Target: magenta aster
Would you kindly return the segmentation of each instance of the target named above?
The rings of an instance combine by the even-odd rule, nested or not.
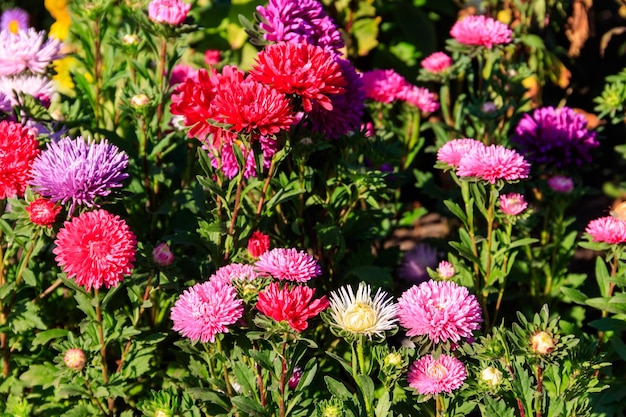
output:
[[[500,195],[499,200],[500,204],[500,208],[505,215],[516,216],[522,213],[529,206],[523,195],[518,193],[510,193],[508,194]]]
[[[235,288],[231,285],[219,280],[214,280],[194,285],[183,292],[171,310],[171,318],[174,323],[173,329],[193,341],[199,340],[204,343],[209,342],[213,343],[217,334],[230,332],[228,327],[234,324],[243,316],[243,309],[242,300],[238,298]]]
[[[556,192],[561,193],[570,193],[574,188],[574,182],[572,178],[564,176],[559,175],[555,175],[548,179],[548,184],[551,189]]]
[[[483,46],[490,49],[495,45],[502,44],[507,44],[511,42],[512,31],[504,24],[490,17],[472,15],[464,18],[456,22],[450,31],[450,35],[461,44],[476,46]]]
[[[457,171],[458,177],[474,177],[488,182],[494,184],[499,180],[514,181],[527,178],[530,170],[530,166],[523,156],[512,150],[499,145],[489,145],[491,146],[477,147],[474,148],[460,159]]]
[[[435,52],[422,60],[421,64],[424,69],[432,73],[440,73],[446,70],[452,65],[452,58],[443,52]]]
[[[454,168],[458,168],[461,158],[475,148],[484,148],[484,144],[481,142],[474,139],[466,138],[462,139],[454,139],[444,144],[437,152],[437,161],[444,163]]]
[[[437,395],[443,392],[449,393],[461,387],[467,376],[467,372],[464,365],[460,360],[453,356],[442,354],[435,360],[432,355],[427,355],[412,363],[407,376],[407,381],[410,387],[415,388],[421,395]]]
[[[257,271],[261,275],[268,275],[280,280],[300,282],[304,282],[321,275],[321,268],[317,262],[313,257],[306,253],[293,248],[276,248],[265,252],[259,258],[255,265]]]
[[[606,216],[591,221],[588,225],[585,230],[592,238],[593,242],[603,242],[611,244],[619,244],[626,243],[626,221],[616,217],[610,216]]]
[[[392,69],[377,69],[361,73],[366,98],[371,99],[377,102],[386,103],[390,103],[403,97],[407,83],[403,77]]]
[[[448,341],[457,342],[463,338],[468,338],[472,336],[472,331],[479,329],[482,321],[481,308],[475,296],[469,293],[468,289],[450,281],[436,281],[430,280],[419,285],[415,285],[405,291],[398,300],[398,315],[400,325],[407,329],[407,337],[426,335],[435,343]]]
[[[61,207],[50,201],[44,198],[37,198],[28,205],[25,210],[29,213],[29,217],[32,223],[37,224],[37,225],[50,228],[55,221],[58,214],[61,211]]]
[[[180,0],[151,0],[148,6],[148,15],[151,20],[158,23],[166,23],[172,25],[178,25],[184,22],[191,7],[191,4],[188,4]]]
[[[443,279],[448,279],[453,277],[456,273],[456,271],[453,265],[449,262],[445,260],[443,260],[438,264],[437,271],[438,276]]]
[[[61,43],[58,39],[52,38],[45,39],[45,31],[38,32],[33,27],[26,30],[21,30],[16,33],[9,31],[0,31],[0,76],[15,75],[27,70],[36,73],[44,73],[47,67],[50,62],[61,57],[60,53]]]

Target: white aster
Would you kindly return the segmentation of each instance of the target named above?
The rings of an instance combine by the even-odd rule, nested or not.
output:
[[[21,103],[19,96],[23,94],[32,96],[39,99],[50,99],[55,91],[53,83],[50,78],[43,75],[20,75],[12,77],[4,76],[0,76],[0,94],[4,94],[13,107]]]

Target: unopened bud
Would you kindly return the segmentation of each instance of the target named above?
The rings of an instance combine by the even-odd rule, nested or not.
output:
[[[138,95],[134,95],[131,99],[130,102],[133,107],[142,107],[148,104],[149,100],[148,96],[144,94],[136,94]]]
[[[481,380],[491,387],[496,387],[501,384],[502,378],[502,373],[497,369],[490,366],[486,368],[481,372]]]
[[[86,362],[86,357],[84,353],[81,349],[77,348],[72,348],[67,350],[64,356],[64,362],[69,368],[77,371],[82,370]]]
[[[135,34],[127,34],[123,36],[122,41],[125,45],[137,45],[139,42],[139,37]]]
[[[174,259],[174,256],[168,244],[164,242],[162,242],[153,249],[152,253],[154,262],[159,266],[164,267],[171,265]]]
[[[403,358],[401,354],[396,352],[391,352],[385,356],[383,363],[386,366],[397,368],[401,367],[403,364]]]
[[[544,331],[539,332],[532,336],[531,343],[533,351],[542,355],[547,355],[555,349],[555,345],[554,340],[551,335]]]
[[[492,113],[496,111],[497,109],[497,107],[495,103],[491,102],[486,102],[482,104],[481,109],[483,113]]]

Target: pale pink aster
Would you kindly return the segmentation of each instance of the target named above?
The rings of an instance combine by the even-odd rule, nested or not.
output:
[[[0,91],[7,99],[12,107],[22,103],[21,95],[29,95],[39,100],[43,103],[49,102],[50,99],[55,92],[54,85],[51,79],[43,75],[38,74],[34,75],[21,74],[16,76],[0,76]]]
[[[461,139],[454,139],[444,144],[437,152],[437,161],[442,162],[457,169],[462,157],[468,153],[474,148],[478,147],[482,148],[485,146],[482,142],[469,138],[465,138]]]
[[[191,7],[191,5],[179,0],[151,0],[148,6],[148,15],[151,20],[158,23],[166,23],[172,25],[178,25],[184,22]]]
[[[237,297],[237,292],[233,286],[219,280],[215,280],[194,285],[186,290],[179,298],[171,310],[171,318],[174,323],[173,329],[193,341],[199,340],[204,343],[209,342],[213,343],[217,334],[229,333],[229,327],[237,322],[243,316],[243,301]]]
[[[299,251],[294,248],[275,248],[263,253],[255,264],[255,266],[260,275],[268,275],[280,280],[300,282],[305,282],[315,277],[319,276],[322,272],[321,268],[315,259],[304,251]]]
[[[468,45],[483,46],[490,49],[495,45],[502,44],[507,44],[511,42],[512,31],[504,24],[490,17],[472,15],[464,18],[456,22],[451,29],[450,34],[457,41],[462,44]]]
[[[432,73],[440,73],[444,71],[449,68],[452,64],[452,60],[450,56],[443,52],[435,52],[430,55],[422,60],[421,64],[424,69]]]
[[[570,193],[574,188],[574,182],[572,178],[564,176],[559,175],[555,175],[548,179],[548,184],[551,189],[556,192],[561,193]]]
[[[500,208],[504,214],[512,216],[516,216],[522,213],[529,206],[523,195],[518,193],[511,193],[507,194],[500,195],[499,200],[500,204]]]
[[[483,147],[475,147],[460,159],[457,171],[458,177],[474,177],[488,182],[494,184],[499,180],[514,181],[527,178],[530,170],[530,166],[523,156],[515,151],[499,145],[492,145]]]
[[[456,273],[456,271],[453,265],[449,262],[445,260],[441,260],[437,268],[437,274],[443,279],[448,279],[453,277]]]
[[[435,360],[432,355],[427,355],[412,363],[407,376],[407,381],[410,387],[415,388],[421,395],[437,395],[443,392],[449,393],[461,387],[467,376],[467,372],[464,365],[460,360],[453,356],[442,354]]]
[[[12,8],[4,11],[0,19],[0,31],[8,31],[12,33],[16,33],[23,30],[27,30],[29,26],[29,14],[25,10],[18,8]]]
[[[610,216],[606,216],[591,221],[587,226],[585,230],[592,238],[593,242],[603,242],[611,244],[617,244],[626,243],[626,221],[616,217]]]
[[[256,271],[253,265],[236,263],[232,263],[219,268],[209,279],[212,281],[220,281],[225,283],[232,284],[236,281],[252,281],[258,278],[259,275]]]
[[[426,335],[435,343],[448,341],[457,342],[463,338],[468,338],[472,336],[472,331],[479,329],[482,321],[481,308],[475,296],[469,293],[468,289],[451,281],[438,281],[430,280],[419,285],[415,285],[405,291],[398,300],[398,315],[400,325],[407,329],[407,337]]]
[[[26,30],[21,30],[14,34],[8,30],[0,31],[0,76],[14,75],[29,70],[34,73],[44,73],[47,67],[50,62],[61,57],[60,50],[62,44],[58,39],[52,38],[45,39],[46,35],[45,31],[38,32],[33,27]]]
[[[361,77],[365,94],[365,97],[381,103],[390,103],[403,97],[404,91],[407,84],[406,80],[392,69],[377,69],[369,71],[363,72]]]
[[[439,109],[439,104],[436,95],[432,93],[426,88],[412,85],[407,83],[401,91],[398,98],[420,109],[424,113],[431,113]]]

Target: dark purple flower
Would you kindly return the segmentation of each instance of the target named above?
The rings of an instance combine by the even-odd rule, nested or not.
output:
[[[347,84],[344,86],[345,92],[340,94],[336,94],[328,95],[332,104],[332,110],[327,110],[319,105],[314,105],[312,110],[309,114],[310,121],[313,130],[324,134],[329,138],[336,139],[351,132],[359,132],[365,107],[364,101],[365,95],[361,78],[357,73],[350,61],[342,59],[336,59]]]
[[[405,253],[398,269],[398,276],[403,279],[411,283],[415,283],[417,284],[426,281],[429,277],[427,268],[435,269],[438,265],[438,255],[436,249],[425,243],[418,243],[411,249]]]
[[[308,43],[312,45],[319,46],[331,52],[335,55],[339,55],[339,51],[344,45],[341,35],[331,18],[326,14],[321,3],[315,0],[269,0],[267,6],[258,6],[257,11],[262,18],[260,22],[260,28],[265,32],[264,37],[267,41],[276,42]]]
[[[96,205],[95,198],[109,195],[112,188],[117,188],[122,186],[121,182],[129,176],[125,170],[128,164],[128,156],[105,139],[98,142],[78,136],[75,140],[67,136],[57,142],[50,142],[47,147],[35,160],[32,165],[30,185],[42,196],[50,198],[51,201],[65,203],[71,200],[70,214],[76,204],[81,204],[91,207]]]
[[[532,114],[525,114],[516,127],[512,142],[517,145],[521,153],[533,164],[547,164],[559,169],[571,165],[580,166],[591,161],[591,155],[590,151],[600,145],[596,140],[596,133],[588,130],[586,117],[576,113],[571,108],[565,107],[561,108],[543,107],[535,110]]]

